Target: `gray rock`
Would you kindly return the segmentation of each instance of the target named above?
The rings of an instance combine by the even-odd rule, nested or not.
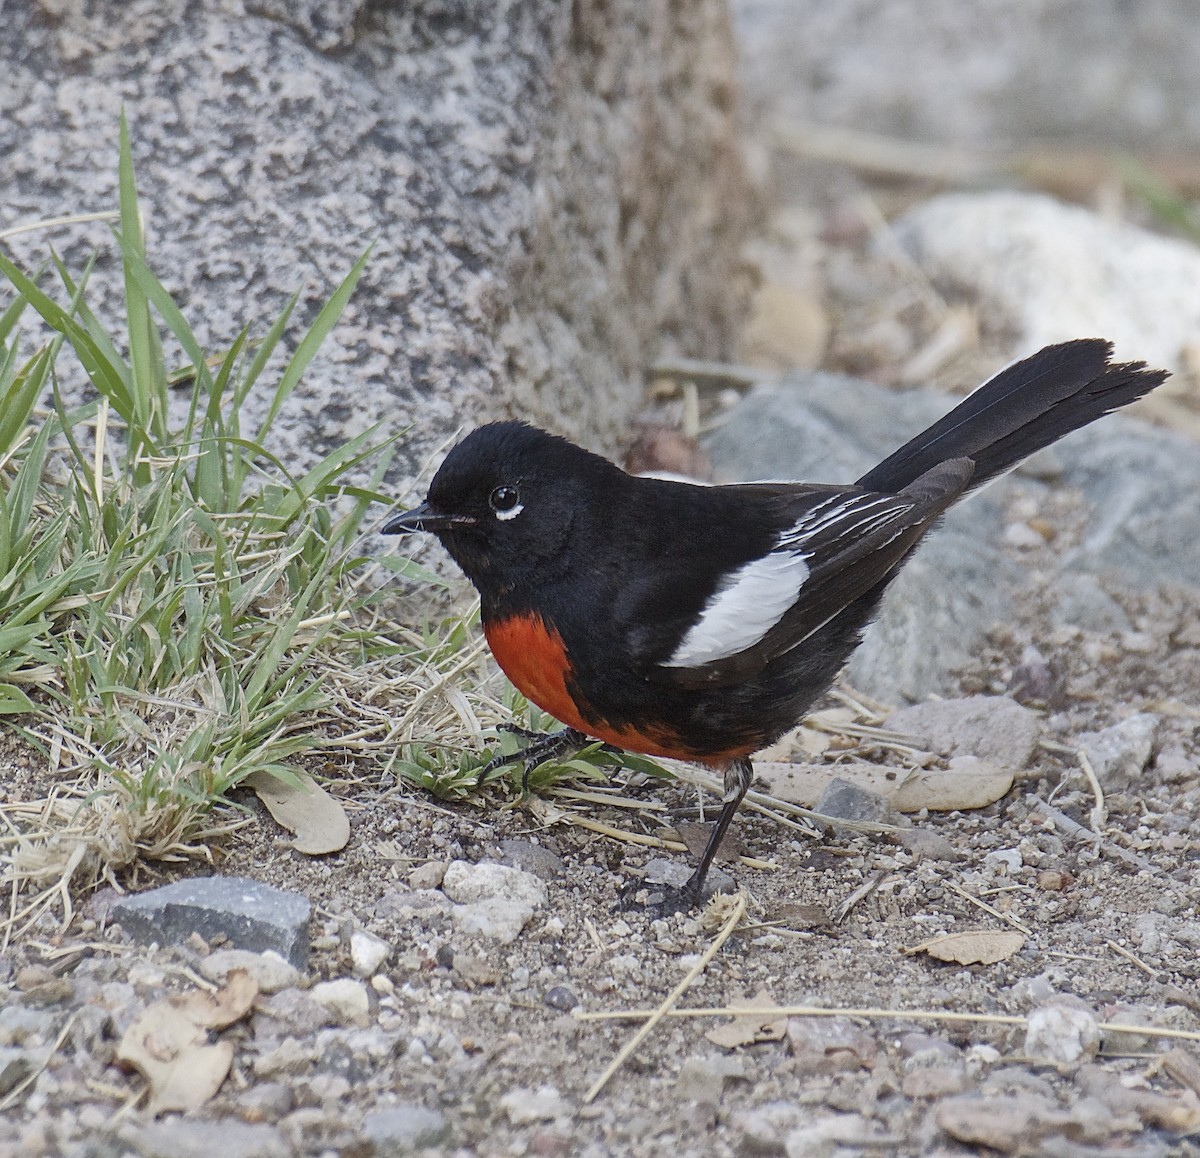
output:
[[[470,904],[455,905],[451,915],[455,928],[462,933],[497,941],[502,944],[512,944],[533,916],[533,907],[525,902],[501,897],[490,897]]]
[[[892,714],[884,724],[887,729],[913,739],[921,746],[949,756],[974,756],[1005,768],[1020,770],[1028,765],[1036,749],[1041,733],[1040,717],[1035,712],[1006,697],[994,696],[973,696],[961,699],[933,701],[904,708]]]
[[[7,1094],[33,1071],[35,1060],[30,1051],[18,1047],[6,1046],[0,1048],[0,1097]]]
[[[838,0],[734,0],[749,100],[764,122],[779,112],[813,124],[879,132],[888,137],[978,149],[988,144],[1084,141],[1097,150],[1193,149],[1200,144],[1200,126],[1193,112],[1200,103],[1200,82],[1193,64],[1200,55],[1200,32],[1190,0],[1161,0],[1133,5],[1117,0],[1058,0],[1050,4],[1005,0],[965,5],[952,0]],[[978,168],[959,169],[958,179],[979,179]]]
[[[439,888],[442,882],[448,862],[440,861],[429,861],[413,870],[408,877],[408,884],[415,890],[434,890]]]
[[[386,941],[363,930],[357,929],[351,933],[350,946],[351,958],[356,976],[367,977],[377,972],[391,953],[391,947]]]
[[[446,1144],[451,1138],[451,1129],[442,1112],[413,1103],[405,1103],[370,1111],[365,1115],[360,1133],[369,1145],[371,1158],[402,1158],[424,1148]]]
[[[377,242],[368,272],[342,324],[287,404],[273,448],[294,470],[377,421],[414,428],[401,469],[410,470],[467,418],[513,411],[559,424],[615,448],[642,396],[642,369],[664,344],[707,358],[728,354],[738,310],[735,269],[749,208],[737,144],[732,33],[721,0],[698,0],[682,10],[624,0],[619,9],[587,3],[568,10],[550,0],[499,6],[481,0],[429,5],[380,5],[361,0],[203,4],[134,0],[103,10],[46,1],[6,7],[0,54],[0,148],[7,180],[0,225],[114,207],[118,111],[128,111],[154,266],[183,298],[203,340],[220,349],[246,324],[260,323],[301,286],[305,316],[373,239]],[[53,239],[76,270],[95,244],[112,250],[105,222]],[[46,260],[45,233],[12,239],[31,268]],[[102,260],[91,286],[112,299],[120,272]],[[271,392],[251,403],[261,413]]]
[[[575,992],[566,986],[559,985],[553,987],[546,992],[543,1000],[547,1007],[562,1012],[568,1012],[579,1005],[579,999]]]
[[[199,970],[202,975],[210,980],[223,983],[232,972],[239,970],[246,972],[255,980],[261,993],[269,995],[297,985],[301,977],[300,971],[271,949],[260,954],[241,949],[224,949],[212,952],[200,962]]]
[[[860,1068],[874,1068],[879,1049],[877,1039],[846,1017],[835,1016],[790,1018],[788,1022],[787,1039],[797,1072],[802,1075],[829,1074],[852,1072]]]
[[[689,880],[694,870],[695,866],[685,861],[656,857],[650,859],[643,868],[643,880],[647,886],[667,886],[678,889],[683,887]],[[705,880],[703,896],[706,900],[717,893],[731,891],[735,886],[734,878],[714,863],[710,868]]]
[[[743,1057],[736,1055],[714,1055],[706,1057],[688,1057],[683,1063],[675,1084],[675,1094],[680,1101],[705,1103],[714,1106],[719,1105],[728,1080],[746,1078],[746,1064]]]
[[[332,1016],[328,1008],[315,1000],[308,992],[293,988],[259,999],[256,1006],[257,1017],[265,1021],[269,1020],[277,1023],[268,1031],[277,1036],[288,1034],[303,1036],[313,1033],[331,1022]]]
[[[343,1025],[365,1024],[370,1008],[370,999],[367,989],[361,982],[348,978],[340,978],[318,983],[309,991],[312,999],[327,1010],[336,1022]]]
[[[430,927],[444,925],[453,906],[449,898],[437,888],[431,887],[413,890],[397,889],[385,893],[376,905],[374,914],[378,917],[416,923]]]
[[[1100,783],[1107,790],[1119,791],[1135,785],[1152,757],[1161,718],[1154,713],[1138,713],[1117,724],[1096,732],[1083,733],[1076,737],[1076,744],[1085,752]]]
[[[1095,1057],[1099,1047],[1100,1037],[1097,1020],[1090,1011],[1065,1004],[1050,1004],[1032,1010],[1027,1018],[1024,1052],[1027,1057],[1044,1059],[1058,1065],[1074,1065]]]
[[[169,1121],[155,1122],[140,1126],[126,1125],[117,1133],[120,1140],[142,1158],[212,1158],[216,1154],[222,1158],[287,1158],[293,1152],[273,1125],[245,1123],[232,1119],[208,1121],[186,1116]]]
[[[447,868],[441,889],[451,900],[463,904],[494,898],[518,901],[533,908],[543,906],[547,900],[546,885],[531,873],[513,867],[487,862],[473,864],[463,861],[453,861]]]
[[[1157,430],[1129,418],[1110,419],[1074,434],[1057,444],[1065,464],[1064,483],[1080,490],[1090,509],[1086,531],[1078,548],[1064,557],[1064,567],[1094,573],[1133,593],[1153,590],[1168,582],[1196,587],[1200,580],[1200,506],[1194,500],[1200,489],[1200,450],[1195,441],[1168,431]]]
[[[113,917],[138,943],[182,944],[195,932],[208,942],[219,935],[227,938],[232,947],[258,952],[273,950],[298,969],[304,969],[309,951],[310,902],[302,895],[281,890],[247,878],[211,876],[191,878],[121,900],[113,906]]]
[[[825,816],[838,819],[876,823],[894,823],[900,818],[881,795],[836,776],[827,784],[813,810]]]
[[[561,857],[543,846],[526,840],[508,839],[500,842],[500,859],[503,864],[520,869],[536,876],[545,881],[560,880],[566,869]]]
[[[1085,571],[1067,571],[1056,580],[1054,589],[1056,600],[1050,612],[1051,623],[1056,627],[1073,626],[1094,634],[1111,634],[1130,630],[1132,625],[1121,606],[1104,590],[1096,576]]]

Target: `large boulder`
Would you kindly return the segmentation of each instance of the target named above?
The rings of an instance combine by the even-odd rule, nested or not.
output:
[[[118,114],[123,106],[130,122],[152,262],[212,348],[227,345],[246,322],[268,319],[297,288],[309,315],[370,242],[376,243],[369,269],[342,323],[288,406],[274,450],[297,466],[382,418],[390,429],[411,425],[399,471],[410,470],[463,422],[515,412],[612,450],[641,394],[643,367],[660,353],[726,357],[738,315],[736,264],[748,207],[735,135],[734,56],[725,0],[579,0],[430,0],[424,3],[135,0],[120,5],[30,0],[6,7],[0,49],[0,152],[5,164],[0,226],[115,206]],[[107,251],[96,272],[111,311],[117,286],[106,225],[53,233],[54,245],[77,267],[98,244]],[[38,232],[11,240],[21,259],[43,261],[49,238]]]

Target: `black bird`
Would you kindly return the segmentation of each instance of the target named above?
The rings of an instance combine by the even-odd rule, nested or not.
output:
[[[888,585],[925,535],[955,502],[1055,440],[1145,395],[1168,376],[1141,363],[1112,364],[1110,342],[1086,338],[1050,347],[1004,370],[849,487],[798,482],[709,486],[631,476],[603,458],[521,422],[499,422],[476,429],[451,451],[431,483],[425,504],[389,519],[383,533],[433,532],[480,592],[484,632],[497,662],[523,695],[568,727],[525,750],[530,762],[591,737],[631,751],[701,763],[724,773],[723,807],[682,899],[698,901],[709,865],[753,777],[751,756],[791,729],[829,685],[860,640]]]

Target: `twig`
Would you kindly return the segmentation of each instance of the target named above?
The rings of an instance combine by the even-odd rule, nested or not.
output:
[[[677,1001],[691,984],[702,972],[736,928],[746,911],[746,900],[744,895],[740,895],[733,910],[715,939],[699,960],[689,971],[657,1010],[649,1014],[646,1021],[582,1098],[585,1105],[590,1103],[599,1095],[610,1079],[645,1039],[662,1018],[668,1014]]]
[[[1014,918],[1001,912],[977,897],[971,894],[952,881],[946,880],[945,885],[958,895],[996,918],[1009,924],[1027,936],[1033,936],[1032,930]]]
[[[841,924],[859,903],[877,889],[886,877],[888,870],[880,870],[858,887],[843,901],[834,914],[833,919],[835,924]]]
[[[1112,940],[1106,940],[1107,947],[1133,964],[1151,978],[1157,980],[1160,974],[1145,963],[1133,953]]]
[[[1158,875],[1158,869],[1148,860],[1123,848],[1101,835],[1094,832],[1039,798],[1034,805],[1033,813],[1039,813],[1067,835],[1093,843],[1100,849],[1133,867],[1154,875]]]
[[[872,1007],[858,1008],[795,1006],[779,1006],[760,1008],[723,1007],[670,1009],[660,1015],[666,1017],[694,1018],[728,1016],[774,1019],[781,1017],[829,1017],[838,1016],[876,1020],[939,1021],[959,1023],[973,1023],[1027,1027],[1027,1017],[1015,1015],[959,1013],[934,1010],[892,1010]],[[1132,1034],[1163,1039],[1200,1042],[1200,1032],[1121,1023],[1099,1022],[1097,1028],[1102,1032]],[[660,1011],[634,1010],[583,1012],[576,1010],[572,1014],[578,1021],[641,1020],[659,1016]]]
[[[67,1037],[78,1015],[77,1011],[71,1013],[54,1043],[41,1062],[0,1101],[0,1112],[4,1112],[15,1105],[21,1094],[33,1084],[49,1064],[50,1060],[58,1051]]]
[[[746,388],[773,376],[770,372],[755,367],[721,362],[684,358],[659,359],[647,368],[647,379],[667,378],[708,386]]]
[[[1097,776],[1089,758],[1083,749],[1079,749],[1075,754],[1095,797],[1095,803],[1089,814],[1090,825],[1097,834],[1101,834],[1107,820],[1107,813],[1103,791]]]

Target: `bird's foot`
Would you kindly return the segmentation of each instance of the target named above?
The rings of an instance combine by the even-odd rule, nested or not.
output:
[[[726,881],[712,882],[694,872],[681,885],[660,879],[653,880],[635,879],[626,884],[619,892],[615,911],[641,911],[656,919],[668,917],[677,913],[685,913],[698,909],[714,895],[725,887]]]
[[[528,795],[528,785],[531,772],[540,764],[570,751],[579,749],[587,744],[587,737],[577,730],[569,727],[549,734],[541,734],[513,725],[500,725],[501,729],[530,740],[525,747],[509,755],[500,754],[485,763],[477,772],[477,784],[482,783],[488,775],[500,768],[516,764],[523,764],[522,783],[522,793]]]

